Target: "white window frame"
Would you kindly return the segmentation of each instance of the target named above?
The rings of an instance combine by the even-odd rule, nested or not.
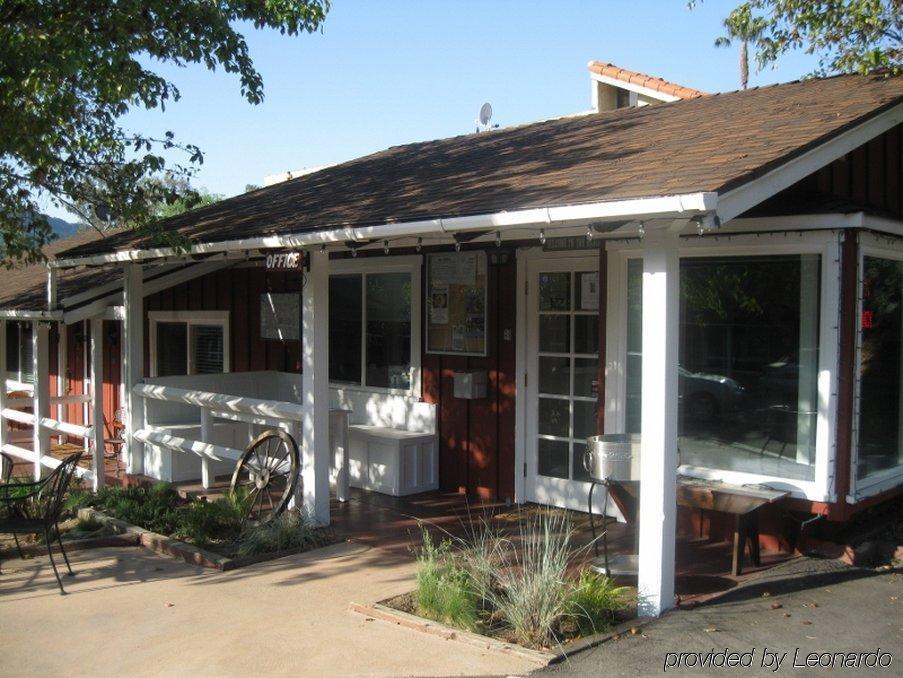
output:
[[[833,230],[802,233],[733,235],[682,238],[679,258],[721,256],[756,256],[818,254],[821,258],[820,289],[818,390],[818,406],[814,479],[810,481],[798,480],[760,474],[681,465],[679,472],[684,475],[736,484],[762,484],[790,492],[792,496],[813,501],[836,502],[836,423],[839,346],[840,232]],[[605,405],[605,433],[621,433],[626,426],[627,264],[629,259],[642,258],[643,252],[636,240],[605,243],[609,254],[608,271]]]
[[[32,382],[25,381],[24,377],[27,371],[23,371],[23,365],[31,361],[23,361],[23,351],[24,347],[22,327],[28,326],[30,330],[28,337],[28,344],[32,341],[31,337],[34,330],[34,324],[29,321],[17,321],[13,320],[8,322],[16,323],[17,329],[17,339],[15,347],[17,354],[17,360],[18,370],[15,372],[7,371],[7,391],[23,391],[32,392],[35,379],[32,374]],[[11,347],[7,343],[7,352],[9,352]],[[2,358],[6,361],[7,355]],[[29,363],[29,372],[32,367]],[[6,362],[4,362],[4,370],[6,366]]]
[[[854,367],[855,372],[853,424],[850,466],[850,490],[846,500],[852,504],[903,484],[903,464],[884,470],[862,479],[858,478],[858,466],[860,426],[862,333],[861,320],[863,310],[864,260],[866,256],[903,262],[903,243],[896,241],[890,242],[885,238],[880,238],[870,233],[861,233],[858,239],[857,266],[857,320]]]
[[[148,313],[150,344],[150,377],[157,377],[157,323],[183,323],[187,324],[186,340],[188,344],[186,355],[186,367],[188,376],[193,374],[193,361],[190,343],[191,339],[190,326],[218,326],[222,328],[223,334],[223,373],[229,373],[231,369],[230,362],[230,311],[152,311]]]
[[[422,294],[421,290],[423,257],[419,255],[371,257],[359,259],[339,259],[330,261],[330,276],[359,274],[364,276],[362,283],[362,310],[361,383],[335,382],[330,381],[330,387],[334,389],[410,396],[420,401],[422,394],[422,329],[421,325],[422,311]],[[381,387],[365,385],[366,373],[366,274],[405,273],[411,275],[411,333],[410,337],[411,375],[411,387],[407,389]]]

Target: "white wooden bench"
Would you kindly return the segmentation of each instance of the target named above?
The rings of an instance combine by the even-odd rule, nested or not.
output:
[[[332,388],[330,407],[349,410],[349,460],[350,482],[351,486],[398,496],[420,493],[438,488],[438,444],[435,406],[407,396],[363,391],[356,389]]]

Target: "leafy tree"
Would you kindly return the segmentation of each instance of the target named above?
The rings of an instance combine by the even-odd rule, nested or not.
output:
[[[720,45],[730,44],[730,40],[747,41],[754,46],[757,63],[760,69],[773,64],[785,53],[800,49],[819,58],[818,75],[855,72],[866,73],[881,70],[894,74],[903,73],[903,4],[898,0],[747,0],[736,7],[724,21],[727,35],[715,42]],[[695,6],[697,0],[691,0],[690,7]]]
[[[112,222],[148,229],[160,204],[173,205],[181,196],[176,192],[184,183],[147,179],[164,175],[185,180],[193,176],[204,157],[198,146],[178,141],[170,131],[158,137],[122,128],[120,118],[132,108],[161,108],[181,97],[175,85],[153,70],[159,64],[201,64],[212,70],[220,68],[239,77],[241,94],[253,105],[263,101],[263,81],[252,60],[240,25],[275,29],[290,35],[318,30],[325,17],[330,0],[202,0],[0,0],[0,256],[4,261],[40,259],[40,248],[51,239],[51,230],[40,206],[48,202],[68,208],[99,229]],[[166,160],[174,154],[183,161]]]

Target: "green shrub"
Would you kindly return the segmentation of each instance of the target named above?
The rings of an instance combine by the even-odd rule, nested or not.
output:
[[[92,505],[94,497],[90,492],[82,489],[78,489],[69,492],[64,501],[64,506],[66,510],[73,513],[77,513],[78,510]]]
[[[326,531],[313,527],[299,511],[286,511],[270,521],[257,525],[246,526],[241,535],[238,551],[239,556],[251,556],[263,553],[277,553],[289,550],[316,548],[328,544],[330,539]]]
[[[419,615],[467,630],[475,630],[478,622],[478,596],[475,590],[473,581],[467,569],[452,558],[450,542],[444,541],[437,546],[427,530],[423,528],[423,544],[418,555],[418,569],[416,577],[416,607]]]
[[[179,507],[184,503],[176,490],[166,483],[157,483],[149,487],[142,486],[122,487],[105,487],[95,495],[91,504],[95,507],[119,519],[161,534],[170,535],[177,531],[181,522]]]
[[[581,635],[586,636],[606,630],[616,618],[617,613],[625,607],[624,597],[627,590],[625,587],[617,587],[609,577],[587,570],[583,570],[578,581],[574,585],[570,592],[567,605],[567,613],[575,622]]]
[[[236,541],[242,532],[245,516],[241,501],[235,501],[228,494],[211,502],[205,501],[191,501],[181,510],[180,523],[172,535],[177,538],[189,540],[197,545],[202,546],[214,541]]]

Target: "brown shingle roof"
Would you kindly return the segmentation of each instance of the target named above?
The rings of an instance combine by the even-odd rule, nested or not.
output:
[[[610,63],[591,61],[588,65],[589,72],[608,77],[683,99],[689,99],[706,96],[705,92],[673,83],[660,78],[622,68]]]
[[[5,310],[40,311],[47,309],[46,298],[47,268],[44,264],[19,265],[11,269],[0,269],[0,309]],[[57,284],[57,294],[60,299],[104,283],[111,279],[113,269],[118,267],[105,267],[64,269],[58,273]],[[54,241],[43,248],[43,252],[48,259],[54,259],[63,251],[76,247],[85,246],[102,239],[102,235],[92,228],[66,238]],[[114,235],[120,231],[113,231],[109,235]]]
[[[790,83],[643,107],[558,119],[482,133],[395,147],[168,219],[163,225],[198,241],[218,242],[241,238],[309,232],[333,228],[494,213],[501,211],[708,191],[723,192],[748,181],[903,100],[903,79],[852,75]],[[69,249],[65,256],[96,254],[151,245],[129,232]]]

